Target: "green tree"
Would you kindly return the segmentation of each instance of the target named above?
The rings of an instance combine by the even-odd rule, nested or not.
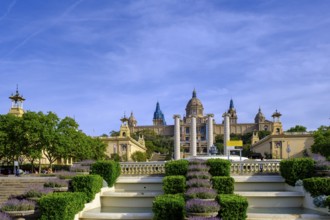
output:
[[[307,130],[307,128],[301,125],[296,125],[295,127],[291,127],[291,128],[286,131],[288,132],[306,132]]]
[[[138,151],[134,152],[131,156],[131,158],[133,161],[140,162],[145,162],[147,158],[147,157],[146,153],[140,152],[142,151]]]
[[[315,131],[313,135],[314,139],[314,143],[311,147],[312,152],[314,153],[318,153],[326,157],[328,161],[329,159],[330,161],[330,126],[320,126],[317,131]]]

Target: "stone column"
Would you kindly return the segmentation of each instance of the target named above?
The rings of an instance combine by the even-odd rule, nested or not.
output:
[[[190,136],[190,155],[194,157],[195,156],[197,156],[197,145],[196,141],[197,137],[196,132],[196,116],[192,116],[191,119]]]
[[[173,116],[174,120],[174,160],[179,160],[180,158],[180,115],[175,115]]]
[[[227,141],[231,140],[230,139],[230,129],[229,114],[225,112],[223,115],[224,119],[224,155],[227,155],[228,151],[227,153]]]
[[[214,142],[212,141],[214,141],[213,134],[213,119],[214,115],[212,114],[208,114],[207,117],[208,117],[207,122],[207,153],[209,153],[210,147],[213,146]]]

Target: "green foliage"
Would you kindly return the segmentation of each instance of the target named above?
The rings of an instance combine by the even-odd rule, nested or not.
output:
[[[226,176],[215,176],[211,178],[211,183],[212,181],[213,188],[217,190],[218,194],[233,194],[234,190],[234,178]]]
[[[321,126],[318,130],[313,133],[314,141],[314,143],[311,147],[312,152],[315,153],[319,153],[325,157],[328,158],[330,158],[330,126]]]
[[[121,159],[119,154],[115,153],[114,153],[112,154],[111,155],[111,159],[117,162],[121,161],[119,160]]]
[[[84,205],[86,201],[86,194],[81,192],[64,192],[60,193],[55,193],[47,195],[41,198],[38,202],[41,215],[40,220],[73,220],[75,215],[84,208]]]
[[[287,132],[306,132],[307,130],[307,128],[301,125],[297,125],[294,127],[292,127],[287,130]]]
[[[303,185],[306,191],[310,193],[312,197],[314,197],[322,195],[330,195],[330,178],[316,177],[312,177],[314,178],[307,178],[303,180]]]
[[[165,194],[171,194],[184,193],[186,189],[186,179],[184,176],[180,175],[175,175],[177,176],[167,176],[163,178],[163,189]]]
[[[314,160],[310,158],[291,158],[293,159],[288,159],[280,161],[280,171],[281,175],[289,185],[294,186],[297,180],[302,180],[306,178],[309,178],[313,176],[314,168]]]
[[[167,176],[176,175],[180,175],[185,176],[187,172],[188,168],[188,166],[189,162],[186,160],[182,160],[184,159],[180,160],[169,161],[165,163],[165,175]]]
[[[223,219],[243,220],[247,218],[247,214],[248,202],[246,198],[242,196],[234,194],[219,194],[216,198],[216,199],[220,206],[219,216]]]
[[[112,187],[119,176],[121,172],[120,166],[118,162],[113,161],[109,160],[111,161],[98,161],[91,165],[91,174],[97,174],[101,176],[108,184],[108,186]]]
[[[181,195],[177,195],[167,194],[165,195],[161,195],[156,197],[153,202],[152,209],[152,210],[154,214],[154,220],[172,220],[174,219],[179,220],[183,220],[185,215],[185,201],[183,196]]]
[[[84,192],[87,196],[87,202],[88,202],[92,201],[95,197],[95,194],[99,192],[100,192],[101,189],[103,184],[103,179],[101,176],[97,175],[78,175],[74,177],[73,177],[71,182],[72,190],[75,192]]]
[[[330,213],[330,196],[328,196],[325,202],[325,206],[328,207]]]
[[[230,176],[230,173],[231,163],[229,160],[221,159],[208,159],[206,164],[210,167],[209,173],[213,176]]]
[[[147,157],[146,153],[139,151],[134,152],[131,156],[131,159],[136,162],[145,162],[147,158]]]

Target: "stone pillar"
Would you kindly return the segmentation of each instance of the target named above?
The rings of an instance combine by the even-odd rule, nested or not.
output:
[[[229,114],[225,112],[223,115],[224,119],[224,155],[227,155],[228,151],[227,153],[227,141],[231,140],[230,139],[230,129]]]
[[[180,158],[180,115],[175,115],[173,116],[174,120],[174,160],[179,160]]]
[[[214,141],[213,132],[213,119],[214,115],[212,114],[208,114],[207,117],[208,117],[207,122],[207,153],[209,153],[210,147],[213,146],[214,142],[212,141]]]
[[[197,145],[196,141],[197,137],[196,132],[196,116],[192,116],[191,119],[190,136],[190,155],[194,157],[195,156],[197,156]]]

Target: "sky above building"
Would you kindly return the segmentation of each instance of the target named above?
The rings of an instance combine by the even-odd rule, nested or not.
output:
[[[195,89],[204,106],[204,113],[214,113],[216,123],[222,123],[222,115],[228,108],[231,97],[237,111],[239,123],[253,122],[259,107],[269,121],[276,109],[282,113],[282,122],[285,130],[296,125],[302,125],[313,131],[322,125],[329,125],[330,109],[330,0],[289,0],[285,1],[271,0],[210,0],[206,1],[196,0],[117,0],[0,0],[0,114],[6,114],[10,107],[9,96],[16,91],[16,84],[26,100],[23,109],[32,111],[55,112],[62,118],[66,116],[74,117],[84,132],[90,135],[108,134],[112,130],[119,130],[120,118],[133,112],[139,125],[151,125],[154,111],[158,100],[167,124],[173,124],[173,114],[184,115],[186,105]]]

